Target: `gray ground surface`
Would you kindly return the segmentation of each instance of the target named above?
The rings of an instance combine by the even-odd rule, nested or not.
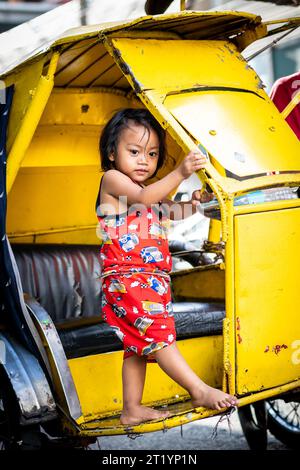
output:
[[[230,419],[231,427],[231,433],[226,419],[219,423],[217,430],[217,436],[213,438],[212,433],[220,417],[213,417],[195,422],[185,425],[181,428],[177,427],[164,432],[147,433],[139,436],[134,439],[124,436],[103,437],[98,440],[98,444],[91,445],[91,449],[112,450],[162,450],[166,449],[171,450],[247,450],[249,449],[238,419],[237,412],[234,412]],[[287,450],[286,446],[277,440],[268,432],[268,450],[280,449]]]

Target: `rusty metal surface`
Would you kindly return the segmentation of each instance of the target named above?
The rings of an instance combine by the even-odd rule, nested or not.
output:
[[[45,343],[52,372],[57,401],[67,416],[71,416],[71,419],[79,421],[82,414],[79,400],[76,389],[63,347],[53,322],[47,313],[38,303],[35,299],[26,298],[26,300],[29,310],[32,314],[34,320],[42,338]]]
[[[21,424],[29,424],[47,421],[56,417],[56,407],[54,399],[46,377],[36,357],[22,346],[6,332],[0,332],[0,341],[3,347],[3,353],[1,362],[14,391],[20,410]]]

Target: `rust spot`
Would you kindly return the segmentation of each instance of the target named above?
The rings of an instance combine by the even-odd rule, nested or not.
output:
[[[196,85],[189,88],[183,89],[180,90],[180,93],[189,93],[194,91],[198,91],[194,89],[197,88],[202,88],[204,87],[198,84],[196,84]]]
[[[275,352],[276,356],[282,349],[287,349],[288,346],[286,344],[278,345],[279,344],[275,345],[272,349],[272,352]]]
[[[133,84],[134,89],[137,94],[141,93],[142,89],[142,88],[141,84],[137,81],[129,66],[123,59],[120,50],[114,47],[113,51],[113,55],[115,59],[125,76],[129,75],[131,77]]]
[[[237,335],[238,343],[241,343],[242,341],[242,339],[240,335],[238,333]]]
[[[240,320],[238,316],[236,319],[236,325],[237,323],[236,329],[239,330],[240,330]]]
[[[267,345],[264,351],[265,353],[269,351],[270,349],[268,345]]]
[[[44,327],[44,329],[45,329],[47,330],[52,328],[51,322],[48,320],[43,320],[42,323]]]
[[[85,104],[81,106],[81,113],[87,113],[89,109],[89,105],[87,104]]]
[[[126,427],[126,424],[124,427],[127,433],[133,433],[134,432],[134,428],[131,426]]]
[[[225,48],[231,55],[235,54],[235,51],[230,48],[226,43],[224,46],[224,50]]]
[[[258,82],[257,87],[259,89],[264,89],[265,87],[265,86],[261,80],[258,76],[254,77],[257,78]]]

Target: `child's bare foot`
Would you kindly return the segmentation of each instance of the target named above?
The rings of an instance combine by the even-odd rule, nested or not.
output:
[[[157,419],[165,419],[171,414],[167,411],[158,411],[152,408],[140,405],[132,408],[129,410],[123,410],[120,419],[121,425],[137,425],[143,422],[152,420]]]
[[[212,387],[205,385],[206,386],[198,390],[196,393],[192,395],[192,403],[194,407],[204,407],[217,410],[221,410],[223,408],[227,408],[233,406],[237,406],[238,402],[237,398],[231,395]]]

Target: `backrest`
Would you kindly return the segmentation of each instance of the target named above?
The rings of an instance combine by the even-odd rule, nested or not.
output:
[[[37,299],[49,314],[55,323],[86,317],[100,316],[101,308],[101,288],[99,256],[100,247],[92,245],[41,245],[13,244],[12,247],[18,267],[24,292]]]

